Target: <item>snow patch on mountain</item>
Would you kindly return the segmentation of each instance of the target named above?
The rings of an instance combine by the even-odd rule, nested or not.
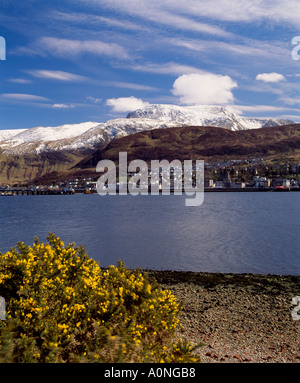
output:
[[[0,130],[0,141],[7,140],[5,139],[10,139],[15,136],[27,130],[28,129],[10,129],[8,130]]]
[[[79,136],[91,128],[96,126],[100,123],[94,122],[86,122],[78,124],[66,124],[55,127],[36,127],[29,129],[27,129],[12,137],[16,144],[37,141],[45,141],[43,142],[53,141],[75,137]]]

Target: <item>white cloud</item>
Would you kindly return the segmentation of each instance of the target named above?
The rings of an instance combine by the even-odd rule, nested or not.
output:
[[[28,73],[35,77],[40,78],[54,80],[65,81],[69,82],[74,81],[81,81],[86,80],[86,77],[66,72],[62,71],[44,70],[30,70],[26,72]]]
[[[166,39],[166,42],[175,46],[179,46],[192,51],[199,52],[221,53],[228,55],[228,51],[232,55],[251,57],[257,60],[258,57],[261,58],[273,60],[286,59],[290,60],[290,47],[287,47],[286,44],[281,41],[264,41],[241,37],[239,38],[239,42],[226,42],[218,40],[190,39],[175,38],[173,37]]]
[[[187,4],[176,0],[166,0],[169,7],[172,6],[175,11],[185,12],[197,16],[203,16],[214,19],[226,21],[243,21],[247,22],[263,20],[270,20],[274,22],[289,21],[295,24],[299,25],[299,21],[300,5],[298,0],[285,0],[284,3],[280,0],[274,0],[271,2],[264,0],[239,0],[238,2],[234,2],[231,0],[211,0],[208,7],[206,2],[195,0],[190,0]]]
[[[175,0],[170,1],[152,0],[150,5],[149,0],[131,0],[127,1],[121,0],[108,0],[100,5],[102,6],[114,9],[120,12],[121,11],[130,15],[136,16],[148,21],[159,24],[166,25],[174,29],[186,30],[225,37],[233,35],[212,23],[205,23],[196,18],[194,12],[189,9],[189,3],[185,2],[183,9],[176,9],[179,2]],[[99,5],[98,0],[88,0],[88,2],[97,6]],[[80,0],[85,2],[87,0]]]
[[[32,82],[33,81],[31,81],[27,79],[17,78],[13,78],[8,81],[19,84],[28,84]]]
[[[275,112],[279,112],[287,110],[289,110],[289,108],[273,106],[271,105],[230,105],[226,107],[228,108],[227,109],[235,113],[240,114],[244,114],[244,112],[253,113]]]
[[[289,105],[293,105],[300,104],[300,97],[281,97],[280,100]]]
[[[60,57],[73,59],[74,57],[82,55],[91,55],[112,57],[125,60],[130,59],[130,57],[125,48],[115,43],[108,43],[98,40],[77,40],[49,37],[41,37],[29,46],[22,46],[18,47],[14,50],[14,54],[23,55],[23,54],[30,55],[37,55],[46,57],[47,55],[51,55],[55,57]]]
[[[108,43],[98,40],[75,40],[58,38],[50,37],[43,37],[38,40],[37,45],[37,49],[43,52],[50,53],[55,56],[67,57],[80,55],[85,54],[92,54],[101,56],[105,56],[116,57],[122,59],[128,59],[129,55],[123,47],[115,43]]]
[[[230,37],[233,35],[220,28],[208,23],[199,22],[187,17],[180,15],[173,14],[169,12],[165,12],[161,10],[158,13],[154,10],[151,15],[148,11],[146,14],[148,20],[169,26],[174,27],[172,28],[178,29],[199,32],[201,33],[214,35],[222,37]]]
[[[229,110],[240,115],[246,114],[249,118],[250,115],[253,118],[274,118],[289,119],[295,122],[299,121],[300,117],[299,113],[300,109],[295,108],[291,107],[282,107],[270,105],[231,105],[225,107]],[[286,112],[290,112],[289,114]]]
[[[269,83],[269,82],[273,83],[285,80],[285,77],[281,74],[273,72],[271,73],[265,73],[259,74],[256,76],[256,80],[258,80]]]
[[[68,13],[57,11],[52,12],[52,17],[56,19],[61,20],[68,22],[73,22],[79,24],[85,24],[90,26],[103,27],[103,25],[107,25],[113,27],[127,30],[138,31],[147,31],[148,29],[144,27],[129,21],[128,19],[123,21],[116,18],[99,16],[94,14],[69,12]]]
[[[2,94],[2,97],[5,97],[3,98],[17,101],[48,101],[49,99],[45,97],[29,94],[10,93],[9,93]]]
[[[211,23],[202,24],[200,18],[204,17],[208,20],[217,20],[235,22],[243,22],[268,21],[281,23],[286,22],[299,26],[300,22],[299,16],[300,12],[300,5],[298,0],[273,0],[272,2],[265,0],[241,0],[237,1],[227,0],[211,0],[208,5],[207,1],[193,0],[185,1],[171,0],[152,0],[150,5],[148,0],[107,0],[104,2],[97,0],[81,0],[82,2],[91,4],[104,6],[152,21],[163,24],[169,25],[175,28],[183,28],[213,34],[227,34],[221,28],[215,27]]]
[[[289,119],[297,123],[299,123],[300,121],[300,115],[298,114],[285,114],[287,115],[282,115],[281,118],[288,119]],[[299,111],[298,112],[298,113],[300,112],[299,108],[298,111],[296,108],[295,112]]]
[[[150,104],[142,100],[136,98],[132,96],[130,97],[108,99],[105,104],[111,107],[112,107],[113,112],[129,112],[146,107],[146,106]]]
[[[97,98],[90,96],[86,97],[86,99],[90,102],[94,104],[99,104],[103,101],[102,100],[101,98]]]
[[[282,0],[273,0],[270,6],[270,2],[265,0],[239,0],[239,2],[234,2],[231,0],[211,0],[208,7],[206,2],[202,2],[197,0],[192,0],[190,4],[187,7],[187,12],[196,16],[203,16],[215,19],[229,21],[244,21],[248,22],[252,21],[268,19],[274,21],[291,20],[299,25],[299,17],[298,17],[300,9],[298,0],[285,0],[283,5]],[[176,0],[168,0],[169,4],[175,7],[180,11],[184,11],[185,4]]]
[[[140,84],[125,82],[111,81],[107,81],[102,83],[105,85],[124,89],[129,89],[145,91],[156,91],[160,89],[151,86]]]
[[[53,104],[53,106],[51,107],[58,109],[67,109],[72,108],[75,106],[71,104]]]
[[[132,70],[141,72],[167,75],[176,76],[184,74],[197,73],[203,73],[201,74],[208,73],[198,68],[187,65],[171,62],[163,64],[147,63],[146,62],[142,64],[133,64],[127,67]],[[125,67],[124,65],[123,68]]]
[[[212,73],[200,74],[194,73],[196,74],[185,74],[177,78],[174,83],[172,92],[175,96],[179,96],[181,104],[226,104],[233,101],[234,97],[231,91],[233,88],[237,87],[237,83],[228,76],[217,75]]]

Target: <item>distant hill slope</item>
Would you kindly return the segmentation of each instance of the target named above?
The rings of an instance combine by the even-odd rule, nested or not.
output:
[[[88,152],[82,153],[84,152],[55,152],[35,154],[13,155],[8,155],[0,152],[0,184],[6,184],[13,185],[16,183],[27,183],[36,178],[39,178],[44,175],[55,171],[58,172],[68,171],[72,167],[81,159],[85,158]]]
[[[293,124],[279,127],[269,127],[252,130],[235,131],[214,127],[183,127],[146,131],[112,141],[104,147],[99,149],[85,159],[79,162],[75,168],[85,169],[95,167],[100,160],[105,159],[110,159],[118,162],[119,152],[128,152],[128,161],[135,159],[141,159],[147,161],[155,159],[165,159],[169,160],[178,159],[182,161],[185,159],[193,159],[214,160],[228,158],[236,159],[261,157],[266,158],[278,158],[283,156],[300,158],[300,124]]]

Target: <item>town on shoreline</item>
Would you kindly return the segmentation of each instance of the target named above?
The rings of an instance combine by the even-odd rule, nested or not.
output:
[[[265,160],[261,158],[256,159],[220,161],[204,162],[204,192],[233,192],[292,191],[300,191],[300,166],[298,162],[278,161],[274,162]],[[96,172],[92,175],[73,178],[57,181],[50,184],[28,184],[0,185],[0,195],[21,195],[76,194],[80,193],[85,194],[92,194],[97,193],[97,180],[100,176]],[[176,180],[172,172],[172,168],[169,168],[170,181],[170,193],[174,193],[174,183]],[[160,179],[159,192],[163,193],[161,182],[163,169],[160,169]],[[148,190],[151,194],[151,169],[149,172],[149,186]],[[134,175],[138,172],[128,172],[128,178]],[[119,184],[117,181],[116,191],[118,194],[118,188]]]

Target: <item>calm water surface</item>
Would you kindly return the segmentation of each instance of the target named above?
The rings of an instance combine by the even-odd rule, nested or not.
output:
[[[31,245],[36,234],[42,242],[46,240],[47,232],[52,232],[61,237],[65,243],[73,242],[84,245],[89,255],[98,261],[103,268],[122,259],[126,266],[132,268],[139,267],[143,268],[242,273],[263,273],[300,275],[300,244],[299,192],[281,193],[240,193],[205,193],[204,204],[198,207],[185,207],[185,196],[110,196],[102,197],[97,195],[43,196],[28,196],[0,197],[0,251],[5,252],[21,240]]]

